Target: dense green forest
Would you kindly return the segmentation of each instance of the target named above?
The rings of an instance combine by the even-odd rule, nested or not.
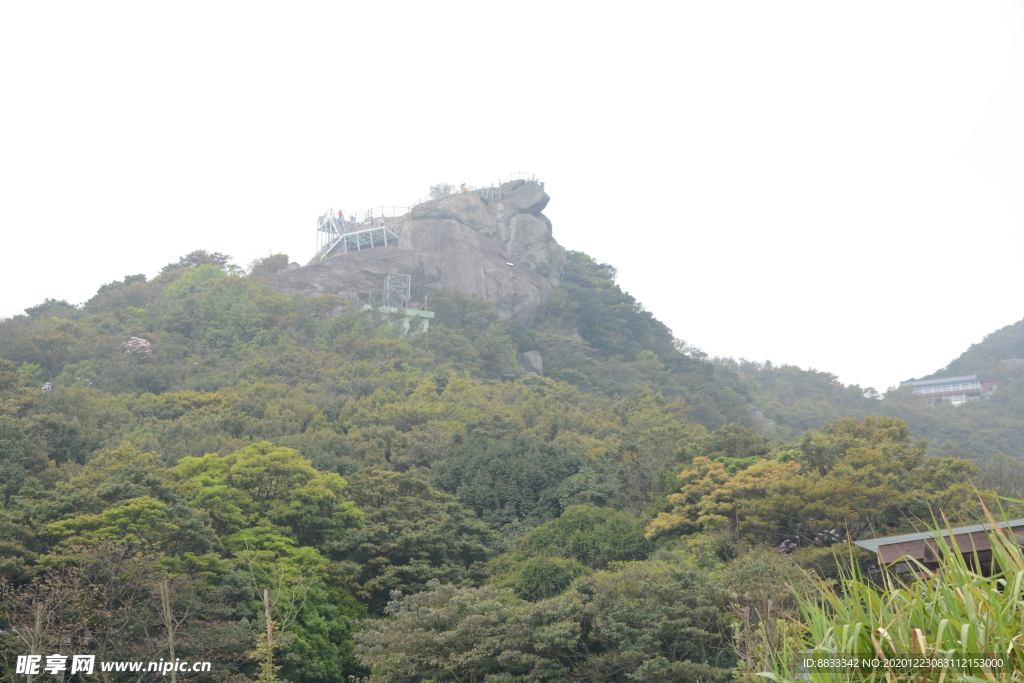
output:
[[[329,295],[291,298],[270,287],[265,276],[288,260],[280,254],[239,269],[221,254],[197,251],[169,264],[152,281],[139,274],[106,284],[83,306],[50,299],[0,324],[0,676],[13,682],[15,655],[72,651],[105,660],[209,660],[212,669],[187,680],[324,682],[368,678],[373,681],[726,681],[758,671],[799,615],[795,596],[854,561],[869,575],[880,570],[848,540],[906,531],[940,511],[953,520],[977,520],[983,500],[1024,491],[1024,370],[1003,361],[1024,356],[1021,323],[997,332],[950,364],[948,372],[974,372],[1005,382],[992,397],[974,404],[933,406],[905,391],[876,392],[842,384],[827,373],[710,357],[682,341],[615,283],[615,269],[574,251],[544,318],[532,329],[499,317],[485,300],[449,291],[430,295],[436,318],[428,331],[402,337],[392,319]],[[544,376],[524,374],[518,354],[537,350],[544,360]]]

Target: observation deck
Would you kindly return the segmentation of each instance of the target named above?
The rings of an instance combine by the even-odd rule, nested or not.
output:
[[[391,228],[383,222],[383,218],[360,221],[339,219],[332,210],[318,218],[318,248],[310,263],[342,253],[382,247],[397,246],[400,238]]]
[[[387,220],[401,217],[411,213],[416,208],[443,198],[451,194],[468,194],[478,196],[486,202],[500,202],[504,196],[506,184],[516,180],[535,181],[535,175],[523,172],[517,172],[491,186],[475,187],[463,184],[457,191],[453,185],[447,185],[443,192],[420,198],[408,206],[386,206],[373,208],[361,213],[349,213],[343,218],[344,212],[335,213],[333,208],[318,218],[317,227],[318,242],[316,251],[309,264],[343,253],[382,247],[398,246],[399,238]]]

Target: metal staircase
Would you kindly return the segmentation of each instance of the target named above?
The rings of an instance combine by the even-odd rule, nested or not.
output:
[[[377,219],[377,225],[367,222],[359,223],[337,219],[332,210],[318,218],[318,250],[309,263],[312,263],[338,254],[381,247],[396,246],[400,240],[397,234],[381,219]]]

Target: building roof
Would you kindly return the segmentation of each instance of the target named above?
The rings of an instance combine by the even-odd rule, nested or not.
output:
[[[855,544],[870,551],[877,553],[880,546],[890,545],[924,540],[934,538],[936,533],[930,531],[926,532],[902,534],[858,541],[854,541]],[[951,531],[954,536],[979,532],[992,528],[989,524],[983,523],[941,530],[941,536],[948,537]],[[1024,526],[1024,518],[1019,518],[997,523],[997,528],[1012,528]]]
[[[971,375],[939,378],[937,379],[924,380],[906,381],[899,384],[900,387],[907,386],[915,386],[915,387],[966,381],[979,381],[977,374]]]

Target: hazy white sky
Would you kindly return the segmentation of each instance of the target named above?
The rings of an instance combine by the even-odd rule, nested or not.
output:
[[[1024,6],[1007,2],[701,2],[577,3],[240,3],[4,3],[0,9],[0,245],[0,316],[10,316],[48,297],[83,302],[104,282],[159,268],[196,248],[229,253],[241,264],[279,250],[304,263],[315,249],[315,216],[329,209],[409,204],[439,181],[480,185],[522,169],[546,181],[556,239],[619,268],[621,285],[683,338],[711,354],[791,363],[836,373],[842,381],[880,388],[937,370],[987,333],[1024,317],[1019,285],[1024,198]]]

